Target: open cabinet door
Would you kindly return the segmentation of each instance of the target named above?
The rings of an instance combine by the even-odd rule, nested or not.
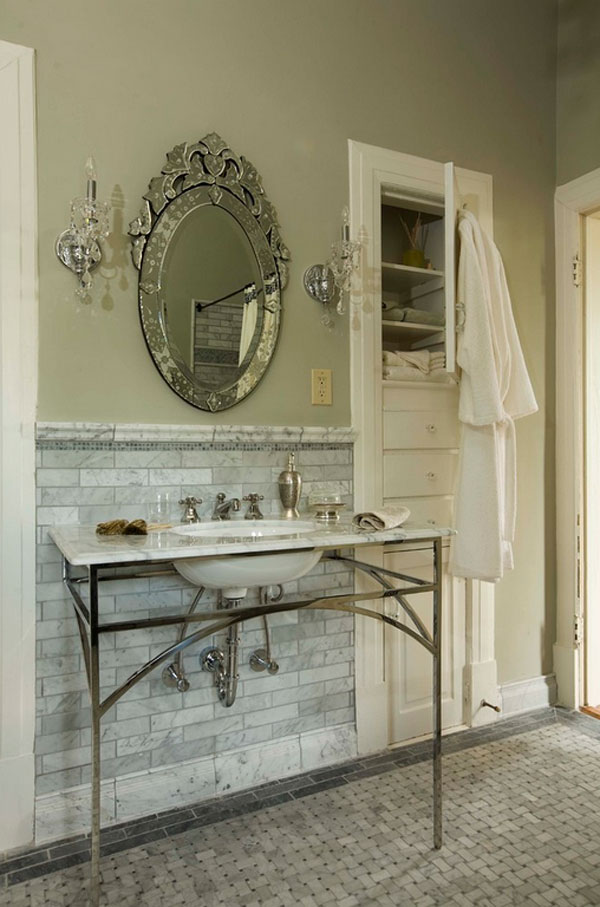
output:
[[[446,370],[451,374],[456,374],[456,282],[457,250],[456,233],[459,201],[454,162],[449,162],[444,165],[445,227],[445,311],[446,337],[445,342]]]

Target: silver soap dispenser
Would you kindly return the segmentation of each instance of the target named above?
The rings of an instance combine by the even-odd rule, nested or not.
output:
[[[288,463],[287,469],[281,472],[278,480],[279,492],[281,501],[283,508],[283,515],[285,519],[295,519],[299,517],[298,509],[297,509],[300,497],[302,482],[301,476],[295,469],[295,456],[293,452],[289,452]]]

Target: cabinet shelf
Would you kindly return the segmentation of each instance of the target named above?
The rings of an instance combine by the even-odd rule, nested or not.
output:
[[[388,262],[382,262],[382,284],[384,289],[396,292],[404,292],[418,286],[435,281],[439,282],[435,288],[441,287],[443,282],[444,272],[438,270],[412,267]]]
[[[456,390],[458,386],[458,380],[448,373],[448,380],[442,381],[429,381],[425,379],[412,381],[393,379],[382,379],[382,387],[392,389],[396,388],[414,391],[415,389],[440,390]]]
[[[443,342],[444,338],[444,325],[433,325],[400,321],[390,321],[382,320],[382,330],[384,341],[414,342],[439,335],[441,337],[433,342]]]

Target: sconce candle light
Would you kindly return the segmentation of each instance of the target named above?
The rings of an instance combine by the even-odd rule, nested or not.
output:
[[[79,282],[76,292],[81,297],[85,296],[91,287],[92,279],[90,272],[98,266],[103,255],[98,241],[109,235],[109,224],[108,220],[110,204],[97,201],[97,179],[94,159],[89,156],[85,166],[87,181],[86,197],[75,197],[71,203],[71,222],[69,228],[60,234],[56,242],[56,253],[60,261],[76,274]]]
[[[360,242],[350,240],[349,215],[348,207],[342,210],[342,223],[341,240],[332,244],[330,257],[324,265],[320,264],[313,265],[306,270],[303,280],[305,289],[309,296],[328,307],[338,291],[338,299],[336,310],[338,314],[344,314],[344,301],[349,292],[352,274],[358,267],[359,262],[358,258],[361,246]],[[332,324],[328,308],[322,315],[322,322],[326,325]]]

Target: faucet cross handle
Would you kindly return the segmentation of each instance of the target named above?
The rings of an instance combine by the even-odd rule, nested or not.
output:
[[[196,506],[202,503],[202,499],[197,498],[193,496],[187,496],[179,501],[179,504],[186,508],[184,515],[182,519],[182,523],[193,523],[200,522],[200,518],[196,510]]]
[[[255,493],[251,493],[243,497],[243,500],[249,504],[247,511],[245,515],[245,519],[264,519],[263,515],[259,507],[258,502],[263,500],[265,496]]]

